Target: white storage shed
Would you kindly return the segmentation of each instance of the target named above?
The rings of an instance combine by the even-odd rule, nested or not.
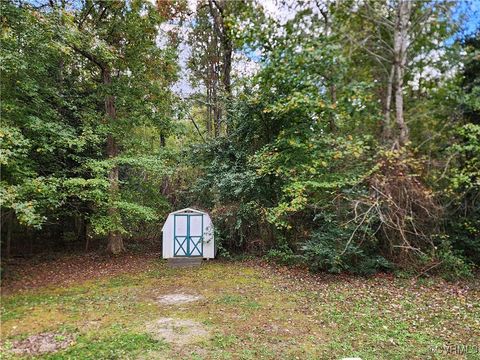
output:
[[[163,238],[163,248],[162,252],[163,258],[190,257],[199,257],[209,259],[214,258],[216,254],[216,249],[214,239],[213,225],[210,216],[205,212],[190,208],[185,208],[169,214],[162,228]]]

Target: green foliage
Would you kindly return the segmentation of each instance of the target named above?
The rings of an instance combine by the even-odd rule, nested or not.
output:
[[[448,280],[453,280],[469,278],[473,278],[473,268],[471,264],[463,258],[461,254],[452,250],[451,246],[446,246],[444,245],[438,252],[436,255],[440,264],[438,270],[437,270],[439,274]]]
[[[424,170],[439,158],[436,154],[446,150],[440,141],[425,140],[431,137],[449,137],[444,134],[452,130],[452,112],[462,94],[458,77],[446,77],[441,84],[431,79],[422,81],[416,89],[414,79],[428,67],[443,69],[448,64],[459,61],[458,44],[450,46],[438,45],[454,30],[443,17],[451,7],[435,6],[429,16],[438,20],[431,28],[419,32],[409,50],[414,62],[406,69],[409,93],[404,107],[411,131],[412,143],[405,149],[394,149],[379,136],[384,115],[382,92],[386,85],[387,54],[375,63],[365,48],[373,52],[383,45],[375,36],[389,42],[389,27],[381,27],[380,35],[360,18],[351,18],[352,4],[348,2],[337,7],[324,9],[329,15],[328,24],[305,4],[301,4],[295,18],[280,25],[261,13],[251,22],[239,16],[232,29],[247,28],[237,36],[238,46],[260,51],[260,68],[256,75],[242,82],[243,87],[230,106],[227,137],[210,139],[205,145],[192,147],[192,164],[199,173],[195,186],[185,196],[185,201],[204,204],[211,208],[223,250],[268,253],[266,258],[283,263],[303,262],[314,271],[349,272],[364,274],[388,270],[411,261],[420,261],[419,253],[430,252],[437,243],[432,239],[445,231],[432,218],[442,215],[437,194],[430,186],[437,168],[428,173]],[[391,6],[372,3],[355,11],[367,16],[392,19]],[[458,176],[450,177],[453,182],[477,181],[471,172],[478,168],[474,156],[459,168]],[[475,143],[470,140],[463,152],[476,152]],[[414,6],[413,17],[421,16],[425,9]],[[345,41],[344,34],[352,41],[364,42],[366,48]],[[473,136],[470,126],[458,136]],[[253,5],[242,10],[245,17],[255,9]],[[315,26],[320,30],[312,34],[305,29]],[[429,58],[431,51],[439,51],[438,57]],[[454,147],[450,151],[461,154],[463,150]],[[329,31],[320,31],[330,24]],[[288,246],[281,239],[289,239]]]
[[[168,86],[176,79],[177,70],[174,43],[168,43],[162,48],[157,46],[158,26],[165,20],[149,1],[112,2],[70,7],[71,3],[53,1],[38,9],[28,4],[20,6],[13,2],[2,2],[2,66],[1,103],[2,123],[0,131],[2,178],[1,187],[2,209],[12,209],[21,225],[41,229],[46,224],[52,224],[76,214],[91,222],[94,233],[104,235],[111,231],[129,233],[146,224],[153,223],[169,209],[169,204],[159,190],[159,182],[172,171],[173,152],[161,149],[159,142],[160,133],[167,137],[172,131],[171,123],[175,98]],[[106,122],[104,101],[107,94],[115,96],[116,122]],[[115,158],[108,158],[105,149],[107,135],[118,139],[122,154]],[[120,193],[112,191],[108,173],[114,166],[120,167]],[[111,86],[99,85],[103,75],[99,63],[115,72]],[[112,206],[120,209],[114,216],[107,210]]]
[[[301,263],[302,258],[292,250],[289,245],[284,243],[280,245],[275,248],[270,250],[266,253],[265,257],[268,261],[272,261],[279,264],[284,265],[293,265]]]
[[[447,224],[447,230],[449,235],[453,253],[462,255],[458,260],[461,264],[463,258],[480,266],[480,204],[477,197],[480,192],[480,110],[479,98],[480,84],[478,78],[478,70],[480,66],[479,54],[480,42],[480,33],[478,32],[464,39],[463,43],[466,54],[462,80],[462,92],[458,100],[463,117],[461,124],[457,125],[452,133],[453,142],[446,150],[446,155],[450,160],[448,166],[438,178],[442,186],[442,193],[447,204],[448,217]]]
[[[79,169],[86,154],[94,154],[101,139],[101,133],[96,133],[95,125],[84,123],[78,124],[82,116],[88,117],[92,114],[89,108],[83,108],[79,112],[81,101],[72,97],[66,79],[60,84],[61,70],[59,64],[71,64],[73,59],[55,39],[54,35],[40,18],[30,11],[18,8],[9,2],[2,2],[2,12],[4,19],[2,37],[2,128],[0,129],[2,177],[2,207],[14,209],[20,223],[30,226],[39,227],[52,215],[57,216],[56,210],[65,205],[69,196],[77,192],[71,192],[72,182],[84,180]],[[90,188],[97,186],[94,182],[89,184]],[[85,192],[84,199],[89,196]]]
[[[361,139],[354,140],[352,136],[331,139],[317,131],[313,130],[306,140],[301,140],[293,138],[285,139],[281,133],[275,143],[267,148],[256,154],[254,161],[261,176],[269,175],[273,176],[282,183],[280,191],[282,195],[278,204],[267,212],[268,220],[280,227],[290,228],[294,225],[289,222],[289,217],[313,207],[322,207],[338,195],[339,190],[355,186],[362,181],[369,171],[368,153],[370,148],[368,141]],[[296,130],[297,137],[300,132]],[[361,157],[363,161],[359,161]]]
[[[336,273],[346,271],[363,275],[369,275],[379,271],[386,271],[392,269],[392,264],[381,255],[373,237],[366,238],[366,233],[359,242],[352,241],[354,236],[357,234],[353,225],[343,226],[337,222],[327,219],[316,220],[324,224],[312,233],[312,237],[302,245],[302,255],[307,266],[313,271],[325,271]],[[363,231],[368,232],[368,227]]]
[[[445,192],[449,199],[454,202],[451,205],[452,211],[458,214],[450,224],[454,241],[454,247],[462,251],[465,256],[478,265],[480,262],[480,253],[478,250],[480,247],[480,205],[477,198],[480,191],[480,125],[470,123],[461,127],[458,131],[459,141],[451,146],[450,151],[456,158],[457,162],[456,166],[453,166],[449,172],[449,181],[448,186]]]
[[[450,151],[458,156],[458,161],[461,162],[461,167],[454,169],[450,181],[450,186],[448,190],[452,192],[458,192],[467,193],[480,191],[480,124],[469,123],[464,125],[457,130],[457,135],[459,138],[459,142],[451,146]]]

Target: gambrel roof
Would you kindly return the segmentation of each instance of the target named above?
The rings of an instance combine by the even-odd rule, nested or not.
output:
[[[194,213],[207,214],[206,212],[191,208],[183,208],[185,209],[178,210],[171,213],[170,214],[190,213]]]
[[[170,215],[181,214],[185,214],[194,213],[198,214],[207,215],[208,217],[208,213],[203,211],[198,210],[193,208],[185,208],[169,213],[169,214],[163,226],[161,231],[164,231],[165,227],[169,221],[168,220],[170,216]]]

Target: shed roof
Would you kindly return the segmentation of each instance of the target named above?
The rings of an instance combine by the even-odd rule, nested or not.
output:
[[[202,211],[192,208],[185,208],[180,210],[179,210],[169,213],[171,214],[188,213],[195,212],[193,213],[207,214],[206,212]]]
[[[188,213],[192,213],[205,214],[209,215],[207,213],[193,208],[184,208],[170,213],[169,215],[175,214]],[[167,220],[164,224],[161,231],[163,232],[168,222],[168,218],[167,216]]]

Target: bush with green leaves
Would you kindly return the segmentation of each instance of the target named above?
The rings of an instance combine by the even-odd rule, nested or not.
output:
[[[305,242],[301,248],[304,261],[311,270],[316,272],[325,271],[336,273],[346,271],[363,275],[368,275],[380,271],[387,271],[393,269],[393,264],[388,261],[382,256],[376,240],[372,233],[368,233],[369,229],[365,228],[363,233],[355,231],[357,226],[351,224],[343,225],[337,221],[325,219],[318,219],[319,227],[313,231],[310,239]]]
[[[294,251],[289,245],[285,243],[281,243],[281,244],[274,248],[269,250],[264,257],[268,261],[272,261],[279,264],[284,265],[296,265],[301,264],[303,259],[301,255]]]

